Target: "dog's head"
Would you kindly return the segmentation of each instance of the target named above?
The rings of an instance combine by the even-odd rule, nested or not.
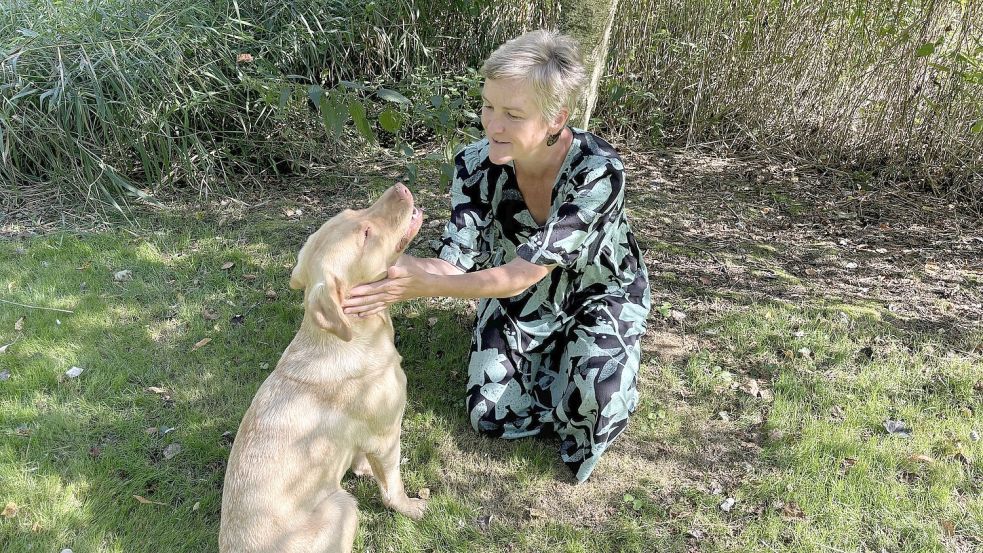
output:
[[[383,278],[388,270],[419,230],[422,220],[422,212],[415,207],[412,194],[403,184],[397,184],[386,191],[372,206],[361,210],[346,210],[331,218],[310,236],[298,254],[298,260],[290,279],[291,289],[305,289],[305,317],[309,316],[322,329],[348,342],[352,339],[351,325],[342,310],[343,299],[351,287]]]

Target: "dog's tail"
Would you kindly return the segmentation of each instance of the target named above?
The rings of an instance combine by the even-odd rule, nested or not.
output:
[[[309,520],[304,534],[312,538],[308,545],[309,551],[326,551],[344,553],[348,553],[352,551],[358,520],[357,500],[344,489],[339,489],[323,499],[313,512]]]

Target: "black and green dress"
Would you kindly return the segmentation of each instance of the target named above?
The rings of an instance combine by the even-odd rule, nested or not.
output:
[[[554,432],[561,438],[561,458],[582,482],[589,477],[601,455],[625,428],[638,403],[637,380],[641,350],[640,343],[650,306],[647,272],[624,212],[624,168],[620,157],[608,143],[588,132],[573,128],[573,141],[553,187],[551,207],[545,225],[538,225],[528,210],[518,186],[512,164],[497,165],[488,160],[488,139],[470,145],[458,155],[451,191],[452,214],[437,249],[439,257],[467,272],[499,266],[519,257],[535,264],[554,267],[547,277],[516,297],[482,299],[479,303],[470,356],[467,406],[474,429],[493,436],[516,438]]]

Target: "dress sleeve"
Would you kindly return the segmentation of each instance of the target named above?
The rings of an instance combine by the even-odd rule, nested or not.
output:
[[[469,171],[464,160],[465,152],[460,152],[455,161],[455,175],[452,181],[450,192],[451,202],[451,215],[446,225],[441,239],[436,248],[437,256],[466,272],[482,268],[487,262],[490,256],[490,248],[484,234],[490,222],[490,203],[488,198],[483,197],[482,186],[485,176],[483,171],[473,172]]]
[[[587,255],[593,246],[602,239],[606,223],[613,220],[623,204],[624,167],[619,158],[607,158],[604,163],[573,176],[576,182],[573,190],[551,215],[542,228],[526,243],[519,246],[516,251],[516,256],[538,265],[555,265],[565,268],[573,266],[582,255]]]

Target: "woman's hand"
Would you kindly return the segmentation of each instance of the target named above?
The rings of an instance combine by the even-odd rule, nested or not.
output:
[[[418,266],[409,256],[404,255],[399,258],[396,264],[388,269],[387,277],[375,282],[354,287],[349,291],[349,297],[344,301],[343,310],[346,315],[365,317],[381,312],[391,303],[426,296],[426,282],[429,275]]]

